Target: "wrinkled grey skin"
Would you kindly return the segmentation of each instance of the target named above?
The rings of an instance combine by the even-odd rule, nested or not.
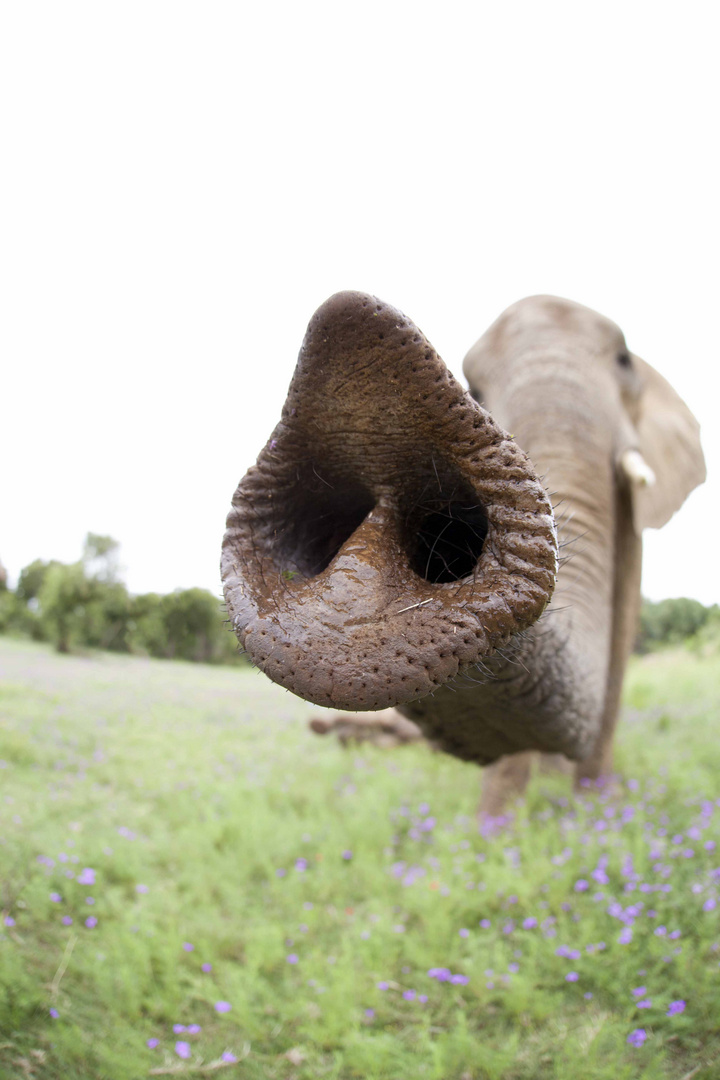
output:
[[[368,368],[380,384],[394,362],[390,333],[368,353],[356,294],[340,294],[321,309],[306,338],[297,372],[313,365],[340,405],[327,410],[316,388],[300,399],[296,390],[307,384],[297,375],[283,420],[236,494],[224,544],[223,569],[226,596],[236,632],[256,662],[274,679],[320,704],[361,709],[393,705],[445,751],[489,766],[480,809],[490,815],[501,813],[509,796],[524,789],[533,750],[575,758],[577,779],[609,775],[622,678],[634,636],[639,600],[642,528],[663,525],[705,475],[696,420],[664,379],[628,350],[619,327],[585,307],[552,297],[531,297],[510,307],[468,353],[463,367],[473,395],[500,428],[466,402],[456,409],[466,426],[455,431],[423,413],[425,394],[414,398],[404,369],[386,418],[366,380]],[[469,577],[433,585],[404,553],[413,540],[400,535],[401,507],[412,504],[402,484],[416,484],[420,501],[428,481],[412,475],[424,445],[431,446],[431,461],[450,459],[472,420],[494,456],[503,455],[504,473],[467,473],[471,486],[488,511],[490,524],[483,551]],[[334,476],[339,455],[344,483],[372,491],[366,514],[318,578],[292,580],[283,592],[272,583],[283,567],[272,543],[292,525],[271,517],[273,469],[277,468],[280,499],[294,499],[287,460],[274,463],[284,444],[299,460],[311,453],[314,473]],[[496,570],[504,608],[512,609],[512,583],[524,579],[535,590],[549,566],[547,531],[527,534],[528,524],[547,514],[541,499],[534,510],[510,491],[501,514],[492,501],[507,482],[534,493],[539,475],[556,510],[560,533],[560,560],[554,594],[541,619],[535,621],[552,593],[551,584],[542,600],[521,599],[522,616],[499,627],[486,614],[466,615],[481,594],[494,609],[482,589]],[[409,695],[388,674],[386,695],[357,689],[359,676],[404,661],[402,641],[413,646],[406,663],[425,663],[433,683]],[[419,431],[400,476],[382,473],[382,446],[392,446],[391,461],[402,460],[401,437]],[[515,570],[502,551],[504,522],[514,522],[521,504],[525,516],[507,550],[523,551]],[[361,451],[347,465],[344,432],[351,425]],[[395,312],[396,329],[415,331],[419,350],[428,346],[410,322]],[[506,431],[529,458],[508,457]],[[295,671],[307,656],[305,684],[297,691]],[[449,641],[452,661],[443,680],[437,658],[447,655]],[[316,670],[330,664],[328,680],[315,690]],[[350,640],[353,662],[361,655],[360,668],[350,668],[343,647]],[[398,581],[402,585],[394,610],[387,600]],[[344,406],[342,394],[358,385],[359,395]],[[316,458],[312,419],[316,419],[321,455]],[[454,649],[458,627],[466,643],[465,652]],[[302,414],[306,433],[295,433],[296,413]],[[383,654],[388,625],[397,636]],[[464,449],[457,466],[464,468],[473,455]],[[336,383],[327,356],[344,374]],[[400,616],[405,593],[415,605]],[[367,471],[362,460],[363,440],[367,440]],[[377,305],[380,319],[393,310]]]

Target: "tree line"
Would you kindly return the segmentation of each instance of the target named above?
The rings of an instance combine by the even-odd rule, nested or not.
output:
[[[90,648],[148,655],[154,657],[226,664],[244,662],[234,637],[225,622],[220,601],[208,591],[196,587],[163,595],[152,593],[131,596],[119,578],[119,543],[109,537],[88,533],[80,561],[71,564],[37,559],[22,570],[15,592],[8,588],[5,572],[0,564],[0,633],[12,633],[52,643],[60,653]],[[687,641],[698,647],[720,646],[720,605],[707,607],[694,599],[680,598],[654,602],[643,600],[635,649],[638,654]]]
[[[219,599],[206,590],[198,588],[180,590],[164,595],[153,593],[132,596],[119,578],[119,543],[110,537],[89,533],[86,538],[81,559],[72,564],[36,559],[22,570],[15,591],[9,590],[4,572],[0,569],[0,633],[14,634],[52,643],[57,650],[64,653],[87,649],[100,649],[162,658],[226,664],[244,662],[234,634],[230,632]]]
[[[702,648],[720,645],[720,605],[705,606],[697,600],[686,598],[676,598],[654,602],[643,600],[641,608],[635,651],[642,654],[666,646],[685,642],[696,648]]]

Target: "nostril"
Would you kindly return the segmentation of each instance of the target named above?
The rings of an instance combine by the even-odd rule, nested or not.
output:
[[[411,567],[420,576],[431,583],[443,583],[456,581],[471,576],[482,553],[488,529],[488,520],[483,505],[476,501],[449,501],[425,514],[417,523],[415,535],[411,539],[409,554]]]
[[[361,485],[345,478],[339,479],[313,469],[302,477],[278,508],[280,517],[274,531],[274,558],[288,578],[296,571],[306,578],[320,575],[372,510],[375,503],[373,496]]]

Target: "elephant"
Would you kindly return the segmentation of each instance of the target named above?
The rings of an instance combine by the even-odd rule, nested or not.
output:
[[[279,684],[316,705],[363,713],[392,709],[415,723],[435,747],[487,768],[480,811],[493,816],[526,784],[534,751],[573,760],[577,784],[600,781],[612,773],[612,747],[624,670],[632,647],[640,601],[642,530],[662,526],[706,475],[697,421],[666,379],[629,350],[615,323],[580,304],[550,296],[531,296],[507,308],[464,358],[467,393],[410,319],[373,296],[345,291],[326,300],[309,322],[280,422],[233,496],[222,548],[221,574],[231,624],[251,661]]]

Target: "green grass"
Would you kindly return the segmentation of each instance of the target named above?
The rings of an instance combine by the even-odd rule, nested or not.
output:
[[[537,777],[511,831],[491,839],[479,836],[473,817],[480,783],[478,770],[423,748],[349,751],[308,733],[304,720],[314,711],[251,671],[111,656],[59,657],[40,647],[0,637],[0,910],[0,1013],[0,1077],[132,1080],[164,1067],[181,1076],[218,1061],[227,1077],[530,1080],[712,1079],[720,1076],[720,902],[720,741],[715,737],[720,690],[720,664],[677,651],[633,662],[617,756],[623,784],[615,793],[572,798],[566,778]],[[622,945],[623,922],[607,910],[621,904],[633,938]],[[440,981],[427,973],[445,967],[466,981]],[[627,1043],[628,1034],[642,1027],[648,1036],[641,1047]],[[201,1026],[199,1034],[173,1033],[174,1024]],[[683,1000],[685,1011],[667,1017],[670,1002]],[[190,1058],[177,1056],[177,1041],[190,1043]]]

